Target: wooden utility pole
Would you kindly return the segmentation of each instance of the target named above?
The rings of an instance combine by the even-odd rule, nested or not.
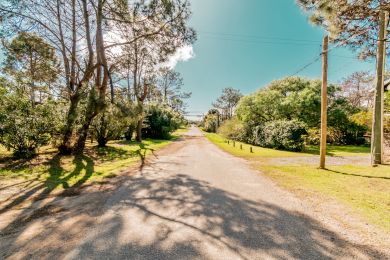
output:
[[[327,92],[328,70],[328,43],[329,39],[326,35],[323,40],[323,49],[322,58],[323,62],[322,67],[322,78],[321,101],[321,130],[320,151],[320,169],[325,169],[326,150],[327,134]]]
[[[376,80],[375,99],[372,131],[371,146],[371,162],[372,166],[374,166],[382,163],[383,157],[383,124],[384,102],[384,80],[386,49],[386,45],[388,17],[388,11],[381,10],[379,16],[379,29],[377,47],[377,57]]]

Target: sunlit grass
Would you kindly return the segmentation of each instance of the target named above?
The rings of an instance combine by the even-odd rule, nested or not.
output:
[[[45,187],[50,190],[59,189],[66,189],[70,187],[77,187],[89,182],[98,182],[108,178],[114,177],[124,170],[140,162],[155,151],[164,147],[176,140],[184,130],[173,134],[171,140],[162,140],[146,139],[141,143],[125,141],[110,141],[105,148],[98,148],[96,143],[87,143],[84,156],[58,156],[56,149],[48,146],[40,149],[38,156],[33,159],[25,161],[21,160],[11,160],[11,152],[2,153],[0,166],[0,184],[3,182],[22,180],[32,180],[44,183]],[[5,148],[0,148],[2,152]]]
[[[218,146],[224,150],[237,156],[247,157],[248,158],[261,156],[262,157],[289,157],[310,156],[319,154],[319,146],[310,145],[306,146],[303,152],[295,152],[283,151],[274,149],[264,148],[257,146],[250,145],[245,143],[229,140],[225,138],[218,134],[212,133],[204,133],[207,138]],[[327,155],[332,156],[361,156],[368,155],[370,151],[370,148],[366,146],[339,146],[327,145]],[[250,152],[250,147],[252,147],[252,152]]]
[[[228,140],[217,134],[213,133],[205,133],[205,136],[212,142],[224,150],[234,155],[243,157],[248,158],[259,157],[287,157],[308,156],[312,156],[312,154],[306,153],[298,153],[286,151],[282,151],[273,149],[264,148],[256,146],[249,145],[244,143],[235,141],[233,145],[233,140],[229,140],[229,143],[227,142]],[[252,147],[252,152],[250,151],[250,147]],[[240,148],[242,144],[242,149]]]
[[[348,205],[354,210],[372,223],[376,224],[390,231],[390,166],[382,166],[378,167],[345,165],[343,166],[330,166],[328,170],[321,170],[313,166],[283,166],[267,165],[260,166],[260,170],[266,175],[270,177],[282,186],[289,189],[308,196],[315,196],[320,193],[330,199],[334,199]]]

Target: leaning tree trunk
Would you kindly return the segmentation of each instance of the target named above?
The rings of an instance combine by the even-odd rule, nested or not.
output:
[[[84,150],[86,141],[88,135],[89,129],[93,119],[104,109],[105,103],[104,96],[102,96],[96,97],[96,93],[94,89],[92,89],[90,93],[90,95],[82,126],[78,132],[78,138],[73,151],[76,154],[82,154]]]
[[[80,97],[78,93],[77,93],[70,98],[70,106],[68,111],[66,120],[66,124],[64,128],[62,142],[58,149],[61,155],[62,154],[70,154],[72,151],[72,146],[71,141],[74,129],[75,122],[78,116],[77,112],[77,108],[80,100]]]

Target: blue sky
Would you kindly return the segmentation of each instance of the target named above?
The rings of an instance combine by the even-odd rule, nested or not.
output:
[[[184,76],[185,90],[193,92],[192,97],[188,102],[188,110],[196,113],[205,112],[211,107],[211,103],[220,95],[222,89],[226,87],[233,87],[239,89],[245,94],[251,93],[273,80],[285,77],[295,73],[300,68],[314,59],[321,51],[321,43],[325,32],[320,27],[315,27],[308,22],[308,18],[296,4],[294,0],[191,0],[193,13],[190,24],[198,33],[198,41],[193,45],[194,57],[187,61],[177,63],[176,70]],[[329,78],[330,82],[337,82],[357,70],[375,70],[375,62],[362,62],[354,58],[354,53],[347,49],[338,48],[330,53]],[[317,78],[321,76],[321,59],[303,71],[298,75]]]

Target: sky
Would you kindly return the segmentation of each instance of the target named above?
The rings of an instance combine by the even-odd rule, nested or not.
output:
[[[244,94],[252,93],[258,89],[265,86],[271,81],[292,75],[305,65],[311,62],[320,54],[322,41],[325,31],[310,24],[307,16],[293,0],[191,0],[193,14],[189,24],[198,32],[198,39],[192,47],[187,47],[172,60],[176,70],[181,73],[184,79],[184,90],[192,92],[192,96],[188,103],[189,114],[201,114],[207,112],[213,102],[220,95],[223,88],[232,87],[240,90]],[[375,70],[375,61],[365,62],[356,59],[356,54],[346,48],[340,47],[329,53],[329,81],[335,84],[355,71],[362,70]],[[318,79],[321,75],[321,58],[297,75]]]

